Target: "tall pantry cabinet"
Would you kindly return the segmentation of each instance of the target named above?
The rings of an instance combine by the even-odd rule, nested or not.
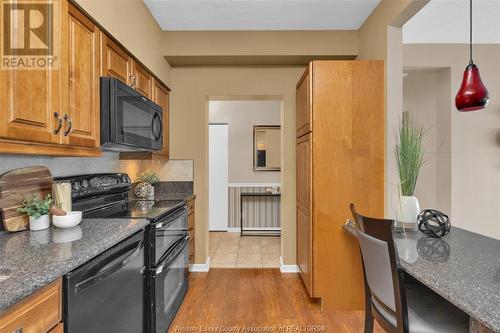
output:
[[[349,203],[353,202],[363,214],[382,217],[384,213],[384,65],[382,61],[312,61],[297,84],[296,99],[296,125],[297,143],[296,147],[297,189],[297,261],[304,284],[310,296],[321,299],[323,308],[341,310],[362,310],[364,303],[363,279],[358,245],[355,239],[344,232],[341,226],[350,218]]]

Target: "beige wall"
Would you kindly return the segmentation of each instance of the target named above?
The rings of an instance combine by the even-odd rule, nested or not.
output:
[[[446,69],[439,68],[434,70],[410,71],[403,81],[403,110],[410,113],[424,126],[425,134],[424,140],[425,162],[421,169],[415,194],[419,200],[422,209],[432,208],[440,210],[448,214],[451,214],[451,175],[450,171],[451,159],[451,132],[450,123],[451,115],[449,102],[450,90],[450,72]],[[393,207],[397,206],[393,197]]]
[[[385,216],[391,218],[395,216],[391,204],[391,199],[397,191],[398,177],[395,167],[393,149],[395,142],[393,131],[397,126],[403,107],[402,96],[403,92],[402,87],[403,55],[402,46],[402,25],[427,4],[430,0],[382,0],[377,7],[364,23],[359,30],[359,59],[385,60],[385,78],[386,130],[385,177]]]
[[[168,86],[171,82],[170,67],[167,61],[162,57],[160,49],[162,44],[162,31],[145,5],[143,1],[139,0],[115,1],[117,0],[76,0],[77,3],[85,10],[118,40]]]
[[[228,153],[229,162],[228,179],[229,183],[280,183],[281,176],[279,171],[255,171],[253,167],[253,126],[258,125],[280,125],[281,117],[281,101],[209,101],[209,123],[227,123],[229,128],[229,155]],[[277,164],[279,167],[281,155],[279,151],[276,152]],[[281,136],[277,139],[281,140]]]
[[[176,125],[171,127],[171,157],[179,159],[194,158],[194,173],[195,191],[197,195],[196,216],[197,221],[196,236],[196,263],[205,263],[208,256],[208,179],[207,175],[208,159],[208,101],[209,97],[236,96],[253,99],[257,96],[270,96],[274,99],[281,99],[283,103],[281,118],[282,127],[283,157],[283,166],[281,174],[282,194],[282,253],[285,264],[296,264],[295,233],[295,85],[303,72],[304,68],[300,67],[230,68],[172,68],[172,84],[175,88],[172,93],[171,102],[171,123]]]
[[[499,207],[500,187],[500,99],[496,98],[500,93],[500,68],[497,63],[500,58],[500,45],[489,45],[483,44],[475,46],[475,62],[479,66],[483,81],[489,90],[491,101],[486,110],[480,112],[460,113],[456,111],[454,104],[454,98],[462,80],[463,71],[468,62],[468,50],[467,45],[446,44],[448,45],[437,44],[427,45],[412,44],[404,46],[404,64],[409,67],[442,68],[450,67],[450,82],[447,105],[443,105],[441,110],[450,110],[451,120],[451,184],[451,211],[452,225],[457,226],[492,237],[500,239],[500,211]]]

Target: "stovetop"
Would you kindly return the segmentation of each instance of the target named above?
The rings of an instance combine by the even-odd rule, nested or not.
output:
[[[85,214],[85,217],[102,218],[144,218],[153,221],[157,220],[179,208],[186,203],[182,200],[132,200],[125,203],[109,206],[104,209]]]
[[[72,202],[73,210],[77,210],[82,211],[84,217],[100,218],[144,218],[154,222],[177,209],[181,207],[186,203],[182,200],[135,200],[129,199],[128,192],[132,185],[130,177],[124,173],[102,173],[98,174],[89,174],[59,177],[55,178],[55,181],[62,182],[70,182],[72,190]]]

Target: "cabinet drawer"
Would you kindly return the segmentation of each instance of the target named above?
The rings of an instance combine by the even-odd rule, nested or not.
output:
[[[16,332],[31,333],[41,333],[48,332],[57,325],[61,320],[61,280],[59,280],[38,291],[6,311],[0,315],[0,332],[12,333]]]

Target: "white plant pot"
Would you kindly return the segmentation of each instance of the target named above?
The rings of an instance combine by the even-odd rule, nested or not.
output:
[[[419,203],[418,199],[414,196],[400,196],[397,209],[397,214],[396,218],[398,222],[402,223],[405,228],[416,229],[417,227],[417,218],[420,212],[421,212]]]
[[[50,224],[50,220],[49,215],[43,215],[37,218],[29,217],[29,227],[31,231],[43,230],[49,228]]]

